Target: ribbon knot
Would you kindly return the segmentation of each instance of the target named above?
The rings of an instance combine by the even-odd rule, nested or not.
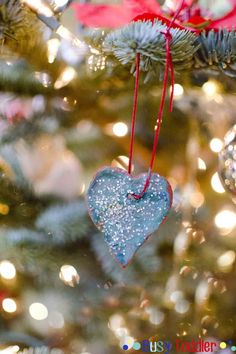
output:
[[[168,40],[171,41],[172,39],[172,34],[170,33],[170,29],[169,28],[163,31],[161,31],[161,35],[162,33],[165,37],[167,41]]]

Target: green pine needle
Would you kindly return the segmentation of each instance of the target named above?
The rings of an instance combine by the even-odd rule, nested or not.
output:
[[[141,59],[140,68],[144,71],[152,71],[159,65],[164,66],[166,62],[166,37],[161,33],[167,29],[166,25],[156,19],[155,22],[148,21],[144,22],[140,21],[131,23],[120,29],[113,31],[106,36],[103,46],[105,53],[112,54],[124,65],[129,64],[134,65],[137,53],[141,53]],[[192,33],[186,30],[174,29],[170,30],[172,36],[171,47],[171,52],[174,64],[176,69],[186,69],[192,67],[193,57],[198,48],[196,41],[197,37]]]
[[[51,236],[51,240],[56,244],[63,244],[68,242],[72,242],[82,238],[89,232],[90,224],[88,220],[86,207],[83,202],[76,202],[78,201],[67,204],[63,204],[50,207],[41,213],[36,221],[36,227]]]
[[[27,8],[25,8],[19,0],[2,0],[0,3],[0,37],[4,42],[8,42],[10,40],[17,41],[23,38],[29,38],[29,34],[35,26],[35,15],[30,12]]]
[[[167,27],[161,22],[157,20],[153,23],[149,21],[144,22],[140,21],[131,23],[121,28],[107,34],[103,31],[95,31],[87,33],[85,36],[86,41],[98,49],[98,52],[116,58],[124,65],[131,64],[131,72],[135,72],[135,60],[137,53],[141,53],[141,59],[140,68],[147,73],[147,78],[154,73],[158,73],[162,74],[166,61],[166,39],[162,33]],[[223,72],[226,76],[236,77],[236,31],[220,30],[217,32],[213,30],[209,32],[203,32],[198,36],[186,30],[175,29],[171,29],[172,38],[171,47],[172,59],[176,70],[207,69],[212,69]]]
[[[21,228],[11,229],[2,228],[0,231],[1,238],[0,241],[1,249],[6,249],[11,247],[15,247],[27,244],[27,245],[40,244],[46,244],[50,243],[50,238],[44,233],[29,229],[25,228]]]
[[[221,30],[218,32],[211,30],[209,33],[203,32],[199,37],[200,48],[195,55],[195,68],[205,68],[209,67],[213,69],[223,71],[223,73],[229,76],[236,77],[236,34],[235,30],[229,31],[225,30]]]

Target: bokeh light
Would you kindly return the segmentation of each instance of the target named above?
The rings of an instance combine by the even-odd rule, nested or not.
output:
[[[10,346],[0,350],[0,354],[13,354],[18,353],[18,352],[20,349],[21,348],[17,345],[14,345]]]
[[[222,150],[223,146],[223,141],[221,139],[217,138],[213,138],[210,142],[210,148],[213,152],[218,153]]]
[[[76,269],[71,265],[63,265],[60,270],[59,276],[62,281],[66,284],[72,287],[79,283],[80,279],[80,277]]]
[[[227,230],[232,231],[236,225],[236,215],[233,211],[229,210],[221,210],[215,217],[215,224],[217,228]]]
[[[203,84],[202,89],[205,94],[209,97],[214,97],[219,91],[219,87],[216,81],[212,80],[211,80],[207,81],[207,82]]]
[[[61,74],[55,83],[54,86],[55,89],[61,89],[63,87],[67,86],[76,76],[77,75],[75,69],[72,67],[66,67]]]
[[[3,299],[2,303],[2,307],[5,312],[12,313],[16,312],[17,308],[17,304],[16,303],[13,299],[9,298],[4,298],[6,299]]]
[[[205,161],[201,158],[199,156],[198,161],[198,169],[201,170],[205,171],[207,167]]]
[[[219,177],[218,173],[217,172],[212,176],[211,181],[211,183],[212,189],[216,192],[220,194],[222,194],[226,191],[225,190],[223,186]]]
[[[229,250],[221,255],[217,260],[217,264],[220,270],[224,272],[228,272],[231,271],[231,270],[236,258],[235,252],[233,250]]]
[[[174,96],[175,98],[179,98],[183,96],[184,92],[184,89],[182,85],[178,84],[174,84]]]
[[[48,311],[46,306],[40,303],[32,303],[29,308],[29,312],[32,318],[39,321],[44,320],[48,317]]]
[[[126,136],[128,132],[128,128],[127,124],[126,124],[122,122],[118,122],[114,124],[112,130],[113,130],[113,134],[118,137],[122,137]]]
[[[54,62],[57,56],[58,51],[60,46],[60,42],[59,39],[55,38],[51,38],[47,43],[48,53],[48,61],[50,64]]]
[[[16,274],[16,270],[14,264],[7,260],[3,260],[5,261],[0,262],[0,275],[5,279],[10,280],[15,278]]]

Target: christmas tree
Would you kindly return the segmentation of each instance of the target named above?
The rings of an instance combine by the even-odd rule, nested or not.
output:
[[[236,307],[235,303],[236,219],[236,130],[235,110],[236,36],[233,26],[236,10],[235,1],[139,1],[133,0],[96,2],[47,0],[43,1],[19,0],[2,0],[0,4],[0,37],[2,42],[0,60],[0,219],[0,243],[1,247],[0,272],[0,353],[49,354],[103,354],[144,351],[143,341],[170,343],[169,352],[210,352],[203,343],[215,343],[211,352],[226,354],[236,351]],[[128,171],[129,162],[131,123],[135,80],[139,73],[139,87],[132,170],[132,176],[147,173],[152,152],[158,110],[161,105],[165,73],[173,80],[173,112],[165,105],[153,171],[167,179],[173,191],[173,205],[165,221],[136,253],[131,263],[123,270],[111,255],[103,234],[92,222],[87,210],[86,196],[91,180],[104,165]],[[171,84],[164,101],[171,99]],[[191,347],[185,343],[193,341],[197,345]],[[137,54],[140,61],[137,69]]]

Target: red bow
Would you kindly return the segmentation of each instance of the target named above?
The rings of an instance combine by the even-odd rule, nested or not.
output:
[[[159,4],[154,0],[123,0],[121,5],[105,5],[83,4],[73,4],[72,7],[76,10],[76,14],[79,21],[83,24],[90,27],[97,27],[114,28],[122,26],[128,23],[135,17],[140,14],[145,13],[151,13],[158,14],[161,12]]]
[[[156,0],[123,0],[120,5],[107,5],[85,4],[73,4],[72,6],[76,12],[77,19],[84,25],[95,28],[116,28],[127,24],[134,19],[150,20],[159,19],[168,25],[169,21],[170,21],[175,9],[167,13],[159,5]],[[232,30],[236,23],[236,0],[230,0],[233,7],[231,11],[220,19],[214,20],[201,16],[201,10],[194,0],[186,0],[182,13],[175,23],[175,27],[182,28],[180,29],[186,28],[192,31],[199,32],[203,29],[207,30],[225,28],[229,30]],[[178,7],[179,0],[175,0],[174,2]]]

